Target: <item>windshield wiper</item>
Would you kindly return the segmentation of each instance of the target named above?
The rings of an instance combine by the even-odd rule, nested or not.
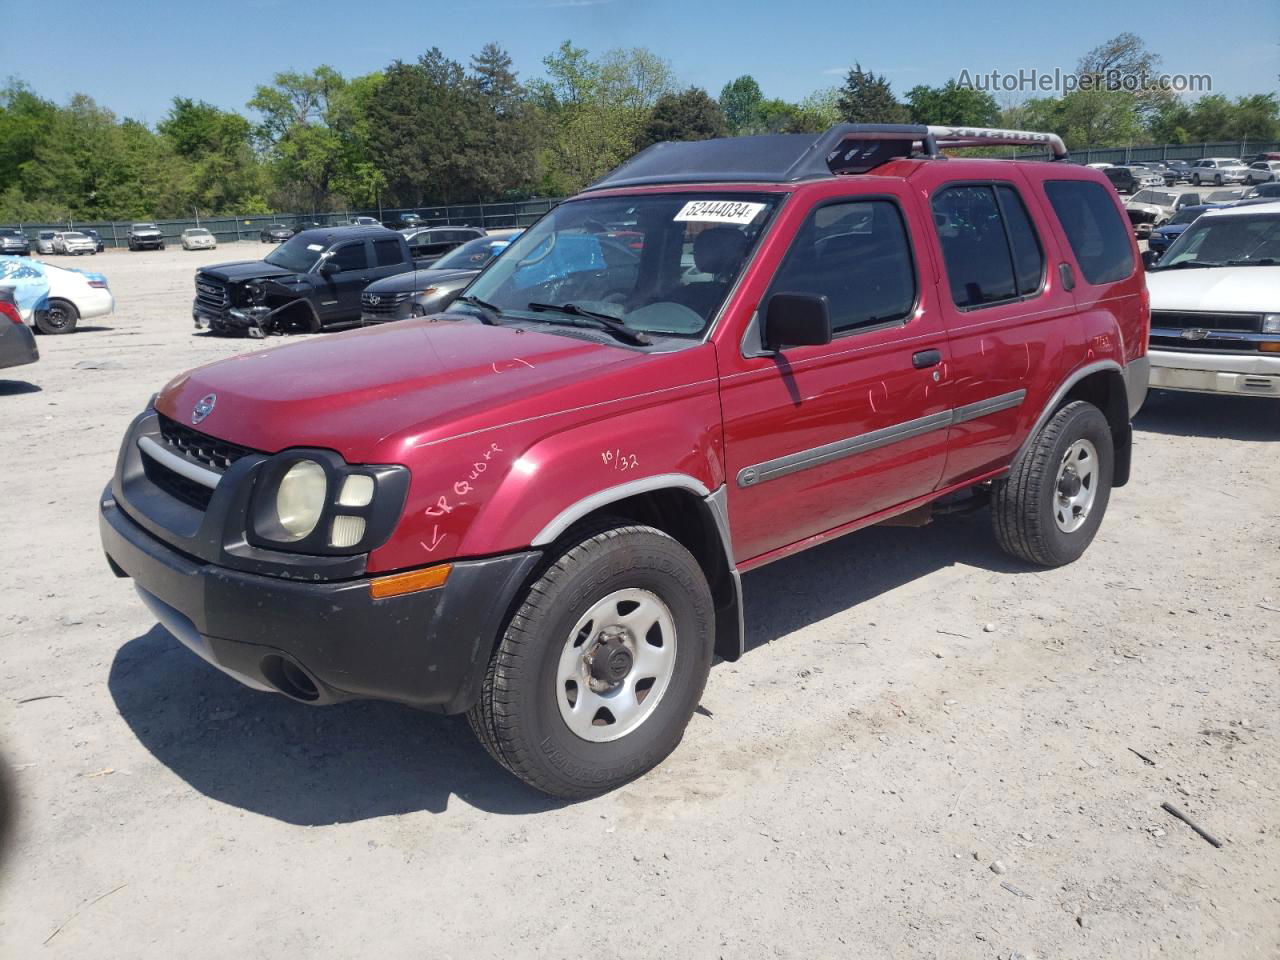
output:
[[[560,305],[537,302],[529,302],[528,308],[536,312],[559,312],[569,316],[592,320],[601,324],[603,328],[621,340],[636,345],[649,345],[653,342],[645,335],[628,327],[619,319],[609,314],[590,310],[571,302]]]
[[[1232,266],[1245,266],[1264,265],[1269,266],[1276,265],[1278,261],[1273,257],[1264,257],[1256,259],[1235,259],[1226,261],[1225,265]]]
[[[455,298],[455,301],[476,307],[481,311],[478,316],[482,323],[489,325],[498,325],[501,312],[501,308],[477,297],[465,294]]]
[[[1192,259],[1172,264],[1164,265],[1156,264],[1154,269],[1163,270],[1170,270],[1182,268],[1209,267],[1216,267],[1224,265],[1218,262],[1211,262]]]

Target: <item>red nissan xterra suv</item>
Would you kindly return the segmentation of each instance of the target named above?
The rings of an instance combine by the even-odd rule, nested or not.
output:
[[[1024,562],[1054,567],[1077,559],[1095,536],[1113,488],[1129,478],[1131,419],[1146,395],[1149,312],[1140,259],[1120,201],[1100,172],[1069,163],[1058,137],[1012,131],[858,125],[823,133],[656,144],[544,217],[495,260],[446,313],[234,357],[177,376],[130,426],[101,506],[101,537],[114,572],[130,578],[161,624],[204,659],[250,686],[314,704],[373,697],[449,713],[464,712],[497,762],[540,790],[570,799],[606,791],[656,766],[679,742],[716,656],[733,661],[744,651],[740,574],[823,541],[966,492],[989,499],[997,543]],[[942,147],[1007,143],[1052,149],[1058,163],[945,157]]]

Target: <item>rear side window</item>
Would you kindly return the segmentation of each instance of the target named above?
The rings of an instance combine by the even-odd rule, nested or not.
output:
[[[825,205],[812,212],[793,243],[773,282],[772,291],[827,296],[834,334],[904,319],[909,314],[916,299],[916,283],[908,236],[897,205],[887,200],[870,200]]]
[[[1095,285],[1115,282],[1131,275],[1134,267],[1128,224],[1123,221],[1107,190],[1099,184],[1087,181],[1062,180],[1045,182],[1045,190],[1087,282]]]
[[[395,239],[381,239],[374,242],[376,265],[380,267],[400,264],[402,260],[400,241]]]
[[[1033,294],[1040,288],[1044,262],[1041,246],[1021,198],[1011,186],[1001,185],[959,185],[945,188],[933,196],[932,208],[953,300],[957,307],[970,309],[1017,299]]]

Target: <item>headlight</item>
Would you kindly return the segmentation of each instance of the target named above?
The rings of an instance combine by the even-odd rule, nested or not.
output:
[[[1280,313],[1265,314],[1263,318],[1262,329],[1263,333],[1273,334],[1280,333]]]
[[[349,555],[365,553],[387,541],[398,522],[408,490],[409,470],[402,466],[349,466],[340,455],[328,450],[296,450],[280,453],[262,462],[257,472],[249,506],[248,538],[254,546],[314,555]]]
[[[309,460],[300,460],[287,470],[280,482],[275,498],[276,518],[281,527],[295,540],[303,539],[314,530],[324,510],[328,485],[324,469],[316,462]]]

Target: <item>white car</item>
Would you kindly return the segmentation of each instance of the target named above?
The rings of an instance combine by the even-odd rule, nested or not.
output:
[[[184,250],[213,249],[217,246],[216,239],[211,232],[203,228],[188,228],[181,233],[181,245]]]
[[[1240,159],[1228,158],[1206,158],[1200,160],[1192,167],[1191,183],[1198,186],[1205,182],[1220,185],[1231,182],[1244,182],[1247,175],[1247,168]]]
[[[1193,392],[1280,397],[1280,205],[1280,201],[1206,210],[1187,228],[1146,276],[1151,302],[1150,387]]]
[[[1258,161],[1250,164],[1246,171],[1245,183],[1252,184],[1274,181],[1280,179],[1280,161],[1270,160],[1272,161]]]
[[[53,253],[67,255],[96,254],[96,241],[85,234],[75,231],[64,231],[55,233],[52,242]]]
[[[104,316],[113,312],[114,302],[106,277],[101,274],[59,267],[25,257],[0,256],[0,284],[13,289],[15,301],[23,321],[32,324],[37,331],[46,334],[72,333],[80,319]]]
[[[56,231],[40,231],[37,236],[36,245],[36,252],[39,254],[51,254],[55,253],[53,245],[56,235]]]
[[[1186,206],[1198,205],[1201,201],[1198,193],[1193,192],[1181,193],[1170,190],[1147,188],[1139,191],[1124,201],[1124,206],[1138,238],[1146,238],[1154,229],[1167,223],[1177,211]]]

